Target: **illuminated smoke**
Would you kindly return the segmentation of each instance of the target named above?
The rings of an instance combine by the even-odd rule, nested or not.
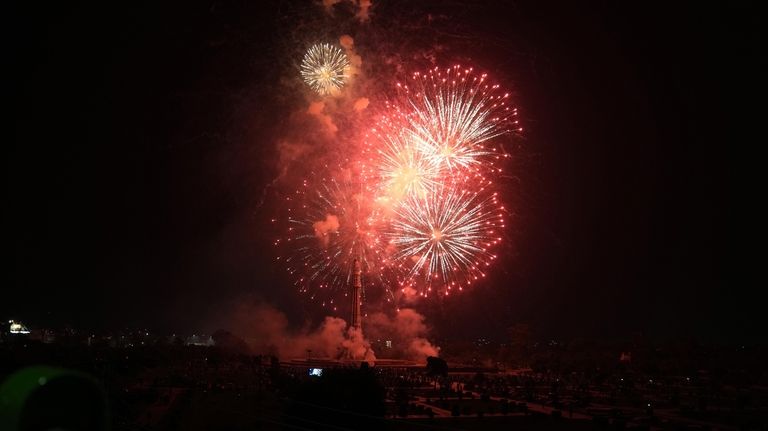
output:
[[[429,329],[424,322],[425,317],[412,309],[404,308],[390,316],[383,313],[372,313],[363,319],[363,332],[349,327],[343,319],[334,317],[327,317],[317,326],[305,326],[299,329],[291,329],[286,315],[270,305],[259,301],[241,300],[235,305],[234,309],[225,314],[227,321],[221,326],[245,341],[253,354],[272,354],[283,360],[307,358],[307,350],[311,350],[313,358],[347,359],[364,360],[373,363],[377,357],[368,340],[376,339],[392,341],[392,348],[385,355],[390,358],[411,360],[423,363],[427,356],[438,356],[440,349],[428,340]]]
[[[354,76],[358,75],[363,62],[362,63],[362,58],[356,51],[354,45],[354,39],[349,35],[342,35],[339,39],[340,45],[345,49],[345,53],[348,59],[349,63],[348,76]]]
[[[365,110],[368,106],[370,102],[368,98],[364,97],[361,97],[356,100],[353,106],[353,109],[358,112]]]
[[[370,18],[369,12],[372,5],[372,0],[358,0],[358,5],[359,9],[355,16],[362,22],[367,22]]]
[[[424,316],[409,308],[402,308],[391,317],[383,313],[375,313],[367,316],[364,322],[366,334],[370,339],[391,340],[393,351],[390,356],[397,358],[407,359],[419,362],[425,362],[427,356],[438,356],[440,348],[434,345],[426,338],[429,332],[424,320]]]
[[[320,240],[323,247],[327,248],[330,240],[328,235],[333,233],[337,233],[339,229],[339,224],[338,217],[331,215],[327,215],[325,220],[316,221],[313,225],[314,232],[316,237]]]
[[[346,4],[347,3],[351,5],[356,9],[355,14],[356,19],[361,22],[365,22],[369,21],[370,17],[370,9],[372,6],[372,0],[347,0]],[[334,6],[342,2],[342,0],[322,0],[323,7],[328,14],[332,14]]]
[[[267,304],[244,301],[236,306],[235,310],[228,314],[227,326],[234,334],[242,336],[254,354],[271,354],[283,359],[307,358],[307,350],[311,350],[313,358],[348,359],[374,361],[376,357],[368,341],[364,339],[359,331],[349,327],[343,319],[327,316],[317,328],[306,327],[298,330],[292,330],[284,313]]]
[[[316,118],[322,125],[325,132],[331,135],[335,135],[339,128],[334,123],[332,117],[324,112],[326,104],[320,100],[316,102],[312,102],[308,108],[307,113]]]
[[[326,12],[330,13],[334,5],[335,5],[341,2],[341,0],[322,0],[323,5],[326,10]]]

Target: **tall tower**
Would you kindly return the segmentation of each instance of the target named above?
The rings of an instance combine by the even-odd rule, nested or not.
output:
[[[362,272],[359,260],[355,258],[354,263],[354,275],[352,289],[352,313],[351,326],[359,330],[361,327],[361,293],[362,285],[361,274]]]

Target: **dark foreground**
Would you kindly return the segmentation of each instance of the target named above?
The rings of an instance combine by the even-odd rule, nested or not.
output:
[[[0,381],[28,366],[41,364],[81,371],[92,377],[104,389],[112,429],[121,430],[476,430],[686,429],[721,430],[768,429],[768,390],[764,371],[757,370],[764,351],[755,352],[742,362],[731,363],[729,368],[675,369],[659,364],[653,369],[623,363],[608,369],[583,364],[582,369],[558,366],[563,357],[525,369],[503,370],[467,366],[442,368],[438,362],[408,366],[394,362],[377,366],[355,363],[324,363],[322,376],[309,376],[308,369],[322,363],[281,362],[275,357],[238,354],[213,346],[187,346],[180,343],[122,346],[47,343],[17,339],[0,343]]]

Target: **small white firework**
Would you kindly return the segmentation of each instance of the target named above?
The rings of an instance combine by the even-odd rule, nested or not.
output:
[[[306,83],[314,90],[321,95],[328,95],[341,88],[347,80],[350,65],[346,54],[339,48],[329,44],[314,44],[306,53],[301,64],[301,75]]]

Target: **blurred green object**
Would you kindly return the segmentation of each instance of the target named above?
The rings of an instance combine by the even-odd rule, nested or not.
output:
[[[79,431],[101,431],[109,429],[109,420],[106,397],[99,383],[92,377],[83,373],[65,369],[42,366],[36,366],[23,369],[9,376],[0,386],[0,431],[41,431],[56,430]]]

